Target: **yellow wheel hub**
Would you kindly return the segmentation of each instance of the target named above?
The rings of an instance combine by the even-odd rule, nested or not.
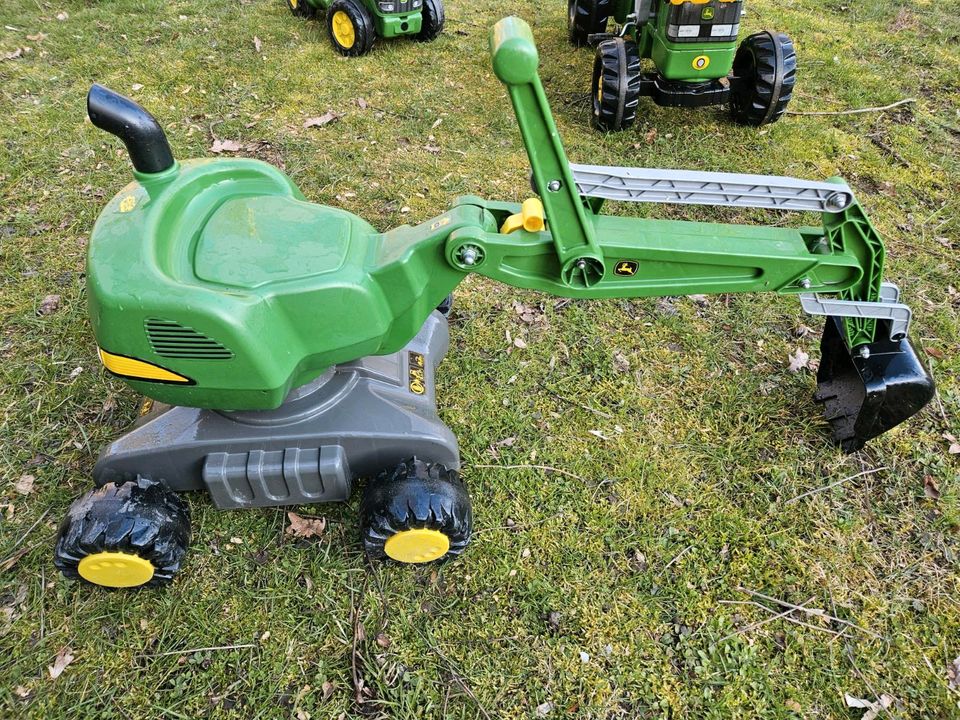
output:
[[[290,7],[295,10],[298,6],[298,0],[288,0]]]
[[[332,19],[332,31],[335,39],[340,46],[346,49],[350,49],[354,46],[356,39],[356,34],[353,22],[346,12],[339,10],[334,15]]]
[[[384,550],[389,557],[402,563],[424,563],[439,559],[448,552],[450,545],[449,538],[440,531],[424,528],[400,531],[389,538],[384,545]]]
[[[143,585],[153,577],[155,569],[150,561],[133,554],[121,552],[102,552],[83,557],[78,566],[78,572],[85,580],[98,585],[117,588]]]

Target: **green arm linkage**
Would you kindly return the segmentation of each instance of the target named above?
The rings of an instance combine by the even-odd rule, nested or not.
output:
[[[844,299],[878,301],[883,262],[883,243],[855,200],[843,211],[823,214],[823,227],[798,229],[606,216],[599,214],[600,204],[579,194],[537,72],[538,56],[528,24],[517,18],[507,18],[496,24],[491,36],[492,61],[498,78],[507,86],[544,207],[547,229],[536,233],[521,229],[509,234],[481,232],[475,227],[462,227],[451,234],[446,243],[446,259],[457,269],[474,272],[508,284],[576,298],[601,298],[749,292],[799,293],[804,292],[839,293]],[[867,319],[846,322],[850,347],[874,340],[876,321]],[[520,209],[517,205],[464,198],[459,203],[479,206],[496,217],[499,224]]]

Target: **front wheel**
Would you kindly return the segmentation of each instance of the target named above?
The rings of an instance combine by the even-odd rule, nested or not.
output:
[[[369,52],[373,45],[376,35],[374,23],[369,11],[357,0],[334,0],[327,11],[327,27],[333,47],[341,55],[352,57],[360,56]]]
[[[602,131],[609,132],[627,129],[634,123],[639,105],[641,78],[640,54],[635,42],[618,37],[603,41],[598,45],[594,65],[592,88],[592,114],[591,121],[594,127]]]
[[[316,9],[306,0],[287,0],[287,4],[288,8],[294,16],[306,18],[312,18],[316,13]]]
[[[109,483],[82,496],[73,503],[60,527],[54,553],[55,566],[68,578],[84,580],[92,584],[114,588],[166,585],[179,570],[189,545],[190,531],[189,508],[181,498],[160,483],[144,478],[119,484]]]
[[[366,554],[375,561],[388,559],[407,564],[419,564],[452,558],[462,553],[469,542],[472,530],[472,511],[469,495],[457,471],[448,469],[441,464],[431,464],[413,458],[385,472],[367,484],[361,505],[361,535]]]
[[[422,42],[429,42],[435,39],[443,30],[445,22],[445,15],[442,0],[424,0],[422,10],[422,20],[421,29],[415,37],[416,40]]]
[[[733,118],[742,125],[759,126],[776,122],[784,113],[791,98],[796,79],[797,59],[793,43],[786,34],[763,31],[749,36],[741,43],[734,58],[731,81],[730,108]]]
[[[612,11],[611,0],[568,0],[568,35],[570,42],[577,46],[583,46],[587,44],[589,35],[605,32]]]

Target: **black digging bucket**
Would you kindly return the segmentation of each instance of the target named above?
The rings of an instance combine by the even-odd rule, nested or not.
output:
[[[867,441],[898,425],[918,412],[932,399],[935,390],[933,381],[906,337],[899,340],[882,339],[865,346],[868,352],[851,354],[845,341],[840,318],[828,317],[821,342],[821,360],[818,372],[815,400],[823,404],[826,419],[831,423],[834,440],[848,453],[861,449]],[[890,338],[888,321],[877,321],[877,337]]]

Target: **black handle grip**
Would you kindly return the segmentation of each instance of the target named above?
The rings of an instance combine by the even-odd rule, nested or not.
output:
[[[134,168],[141,173],[158,173],[173,167],[174,159],[170,146],[160,125],[151,114],[132,100],[99,84],[94,84],[87,95],[87,109],[89,118],[95,126],[120,138],[125,144]]]

